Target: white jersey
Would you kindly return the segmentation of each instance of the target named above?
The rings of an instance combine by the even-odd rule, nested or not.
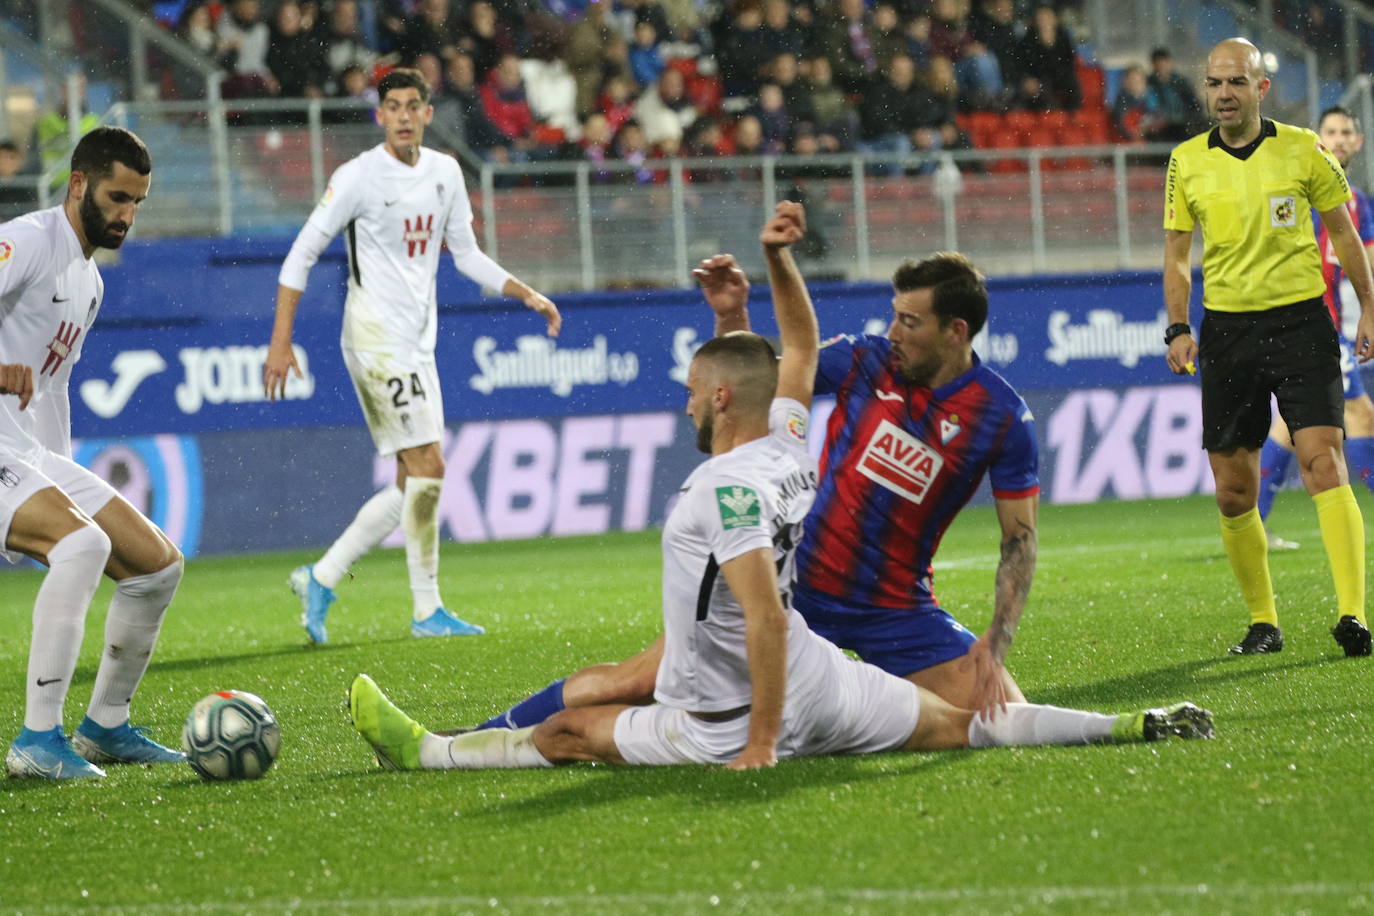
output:
[[[93,261],[84,255],[79,241],[61,206],[30,213],[0,225],[0,363],[29,365],[33,372],[34,394],[27,408],[20,412],[18,397],[0,394],[0,449],[35,462],[44,449],[70,458],[70,408],[67,389],[71,371],[103,299],[103,282]]]
[[[500,290],[510,275],[479,251],[472,228],[473,213],[458,162],[450,156],[422,147],[415,166],[403,164],[379,144],[338,168],[283,265],[278,281],[285,287],[304,290],[308,271],[333,236],[345,231],[349,257],[349,279],[341,341],[344,348],[400,356],[433,354],[436,340],[436,275],[442,249],[446,243],[458,269],[479,283]]]
[[[814,499],[818,471],[805,443],[809,411],[796,400],[778,398],[770,409],[770,434],[703,462],[689,477],[664,527],[663,603],[665,647],[654,694],[659,703],[693,712],[722,712],[750,705],[752,694],[746,647],[744,613],[719,571],[722,565],[750,551],[766,547],[773,554],[787,619],[789,696],[805,677],[807,657],[821,645],[789,602],[795,578],[794,553],[801,536],[802,522]]]

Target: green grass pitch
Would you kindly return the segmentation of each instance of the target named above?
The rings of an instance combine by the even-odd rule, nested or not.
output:
[[[1274,657],[1232,658],[1224,653],[1248,622],[1222,554],[1211,499],[1045,508],[1037,579],[1010,664],[1031,699],[1113,712],[1190,698],[1216,712],[1217,741],[1110,747],[1020,749],[788,761],[765,773],[699,769],[382,773],[347,722],[343,691],[356,672],[369,671],[397,702],[432,728],[472,723],[582,664],[626,656],[658,632],[657,533],[445,547],[442,576],[449,606],[490,628],[485,637],[418,641],[408,637],[408,595],[401,552],[379,552],[361,562],[330,618],[331,645],[307,648],[285,577],[304,553],[192,561],[135,706],[135,720],[174,745],[191,704],[213,689],[239,688],[263,695],[280,718],[284,746],[276,767],[258,783],[204,784],[185,766],[111,768],[107,780],[71,785],[0,781],[0,910],[11,912],[760,912],[1369,912],[1374,905],[1371,870],[1374,659],[1345,659],[1327,632],[1336,613],[1311,501],[1296,492],[1280,496],[1276,528],[1303,548],[1271,557],[1288,648]],[[941,552],[937,591],[952,612],[977,630],[989,617],[997,532],[992,512],[977,508],[956,523]],[[38,573],[0,575],[0,736],[7,742],[20,728],[30,611]],[[73,729],[90,694],[109,584],[97,596],[66,718]]]

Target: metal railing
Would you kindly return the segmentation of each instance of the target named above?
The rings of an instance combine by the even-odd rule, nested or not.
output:
[[[812,275],[856,280],[885,278],[897,263],[919,251],[958,247],[994,274],[1092,271],[1156,267],[1162,255],[1161,204],[1168,145],[951,151],[922,156],[839,154],[750,158],[652,159],[642,163],[566,161],[517,164],[465,162],[479,240],[507,269],[545,289],[689,285],[696,260],[721,250],[734,251],[751,273],[763,271],[755,240],[760,224],[781,198],[804,199],[811,213],[812,239],[800,254]],[[136,232],[144,237],[183,235],[288,236],[297,231],[320,196],[333,169],[382,139],[365,106],[330,100],[263,100],[220,103],[172,102],[117,104],[103,119],[138,131],[154,154],[153,192],[140,213]],[[40,204],[50,204],[50,173],[37,181]]]
[[[109,47],[115,77],[127,80],[127,98],[139,100],[156,100],[169,88],[181,96],[201,98],[211,103],[219,98],[221,82],[225,75],[215,63],[172,35],[147,14],[125,0],[82,0],[87,6],[86,15],[91,18],[86,31],[101,36],[102,43]],[[166,86],[161,77],[165,72],[173,85]],[[117,46],[116,36],[127,45]]]

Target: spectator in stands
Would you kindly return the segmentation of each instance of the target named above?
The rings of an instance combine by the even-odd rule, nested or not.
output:
[[[49,108],[36,121],[34,127],[35,143],[41,168],[45,172],[55,168],[52,181],[54,189],[66,186],[70,172],[65,166],[74,143],[69,119],[74,98],[77,117],[77,137],[83,136],[100,125],[99,117],[87,110],[86,92],[87,82],[85,75],[77,72],[60,84],[57,105]]]
[[[871,12],[871,22],[869,30],[872,49],[880,71],[885,71],[892,58],[899,55],[906,55],[908,39],[900,21],[895,6],[885,0],[874,5]]]
[[[279,94],[286,97],[302,97],[319,98],[324,96],[325,86],[330,77],[325,50],[313,35],[304,30],[299,4],[293,0],[282,0],[276,8],[267,57],[268,66],[279,87]]]
[[[778,86],[782,93],[784,106],[790,118],[794,124],[808,123],[813,125],[817,119],[806,84],[801,79],[799,58],[791,54],[785,53],[776,56],[767,69],[767,77],[770,82]]]
[[[922,131],[918,145],[924,149],[939,149],[938,132],[945,122],[945,113],[941,102],[917,83],[914,65],[910,58],[903,55],[893,58],[883,82],[874,85],[865,95],[860,107],[862,139],[858,147],[865,152],[910,154],[917,146],[917,132]],[[879,174],[891,174],[894,170],[890,165],[874,169]]]
[[[607,78],[598,101],[598,110],[607,117],[612,132],[618,132],[623,124],[634,117],[636,101],[632,94],[633,84],[626,76],[618,75]]]
[[[629,61],[633,77],[638,84],[645,87],[652,87],[664,71],[665,63],[659,48],[659,35],[650,21],[637,22],[634,28],[633,40],[629,50]]]
[[[508,29],[502,28],[495,9],[488,0],[473,0],[468,7],[467,25],[458,43],[459,48],[471,55],[479,82],[484,80],[489,72],[497,66],[502,54],[516,54],[516,44]]]
[[[878,66],[869,31],[869,22],[863,0],[839,0],[835,14],[822,28],[821,45],[826,51],[836,83],[846,92],[863,92],[878,75]]]
[[[422,0],[418,14],[406,19],[401,45],[402,54],[408,59],[413,60],[426,53],[433,54],[445,61],[457,52],[463,32],[461,17],[451,9],[449,0]]]
[[[606,117],[599,113],[593,113],[583,121],[578,146],[581,158],[597,166],[591,170],[590,179],[596,183],[609,183],[612,179],[612,173],[604,167],[605,163],[614,158],[613,135]]]
[[[931,54],[944,56],[953,61],[959,60],[963,55],[968,44],[973,41],[969,29],[967,6],[958,0],[934,0],[930,5],[930,16],[931,22],[929,40]]]
[[[406,25],[408,21],[420,15],[422,0],[379,0],[379,50],[383,52],[403,51],[406,40]]]
[[[219,37],[216,35],[211,8],[209,2],[194,2],[184,8],[176,30],[176,35],[199,53],[212,60],[218,60],[221,56],[222,50]]]
[[[652,184],[659,180],[661,176],[649,167],[650,149],[639,124],[632,119],[624,123],[616,134],[613,146],[617,159],[636,166],[635,171],[615,173],[618,180],[636,184]]]
[[[961,105],[961,89],[955,68],[948,58],[937,56],[931,59],[925,78],[926,88],[939,107],[939,118],[941,126],[954,124],[956,115]]]
[[[503,56],[483,84],[480,91],[484,109],[489,120],[505,137],[512,153],[519,153],[526,157],[545,158],[550,151],[541,148],[534,135],[537,124],[530,105],[518,58],[509,54]]]
[[[490,161],[507,162],[511,160],[510,149],[511,141],[487,116],[477,83],[474,62],[469,54],[459,51],[446,63],[442,95],[436,103],[433,123],[437,133],[453,138],[454,143],[465,145],[482,159]]]
[[[379,101],[376,89],[371,83],[369,72],[357,64],[346,67],[336,78],[334,97],[342,99],[350,99],[366,104],[352,109],[330,109],[324,113],[325,120],[331,123],[341,124],[350,123],[373,123],[375,110]]]
[[[793,20],[791,0],[763,0],[763,23],[758,38],[768,59],[774,59],[780,54],[790,54],[798,58],[807,51],[807,39],[806,30]]]
[[[1024,107],[1033,109],[1042,107],[1076,110],[1081,104],[1081,90],[1076,71],[1076,52],[1071,36],[1061,24],[1055,7],[1049,4],[1038,4],[1033,11],[1031,27],[1018,45],[1016,56],[1016,70],[1020,80],[1019,97]]]
[[[370,72],[376,62],[378,54],[364,41],[359,22],[359,10],[357,0],[334,0],[323,35],[327,65],[330,75],[326,89],[337,94],[343,73],[351,67],[358,67]]]
[[[1130,142],[1143,142],[1153,139],[1161,125],[1154,109],[1154,100],[1150,93],[1144,68],[1133,64],[1124,71],[1121,85],[1112,107],[1113,123],[1119,137]]]
[[[989,48],[973,36],[966,4],[956,0],[935,0],[931,8],[930,57],[946,57],[954,66],[965,108],[984,110],[999,107],[1003,92],[1003,79],[999,60]]]
[[[765,154],[766,150],[761,126],[757,118],[751,114],[745,114],[736,121],[733,138],[734,154],[738,156],[760,156]],[[749,170],[748,177],[753,177],[757,175],[756,170]]]
[[[233,0],[226,15],[221,15],[217,29],[225,64],[231,73],[222,89],[224,96],[230,98],[275,95],[280,89],[267,61],[267,55],[271,40],[271,30],[262,19],[259,0]]]
[[[589,4],[580,19],[568,30],[564,56],[577,87],[576,103],[579,114],[584,117],[596,110],[597,97],[606,78],[606,61],[603,49],[617,35],[611,17],[611,4],[599,1]]]
[[[853,147],[859,136],[859,114],[844,93],[833,82],[831,65],[828,56],[816,56],[809,61],[807,68],[809,72],[805,84],[820,143],[824,148],[849,149]]]
[[[0,213],[14,214],[17,208],[24,205],[33,205],[37,200],[37,187],[32,180],[25,181],[22,177],[25,165],[25,157],[17,145],[11,140],[0,141]]]
[[[716,57],[725,95],[729,97],[747,97],[756,94],[761,71],[770,62],[762,36],[763,19],[757,0],[738,0],[733,15],[722,15],[713,25]],[[864,0],[857,0],[861,8]]]
[[[733,146],[725,136],[721,123],[718,119],[710,116],[703,116],[691,125],[684,134],[683,155],[687,157],[707,158],[733,154]],[[694,170],[691,174],[691,180],[695,183],[707,180],[719,180],[721,176],[718,170]]]
[[[1161,47],[1154,50],[1151,55],[1152,72],[1148,79],[1149,89],[1161,122],[1157,132],[1158,139],[1179,142],[1206,128],[1207,120],[1197,96],[1187,79],[1176,72],[1173,57],[1167,49]]]
[[[1004,85],[1014,85],[1018,77],[1015,68],[1017,46],[1026,31],[1024,25],[1016,18],[1014,0],[983,0],[969,18],[969,31],[972,39],[987,48],[996,57]]]
[[[930,15],[924,13],[911,18],[905,29],[905,54],[911,58],[918,71],[927,68],[931,53],[930,41],[931,21]]]
[[[792,131],[792,121],[785,106],[782,91],[776,84],[766,83],[760,87],[757,102],[747,110],[759,121],[762,138],[762,150],[768,154],[781,154],[787,150]]]
[[[685,82],[680,72],[671,69],[664,71],[657,83],[646,89],[637,102],[634,109],[634,120],[641,126],[646,142],[651,146],[671,155],[679,149],[685,129],[697,119],[698,113],[685,92]]]

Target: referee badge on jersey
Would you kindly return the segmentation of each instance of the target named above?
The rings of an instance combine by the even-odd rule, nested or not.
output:
[[[1293,227],[1297,226],[1296,214],[1297,210],[1295,197],[1291,196],[1283,197],[1269,197],[1269,209],[1271,221],[1271,227]]]

